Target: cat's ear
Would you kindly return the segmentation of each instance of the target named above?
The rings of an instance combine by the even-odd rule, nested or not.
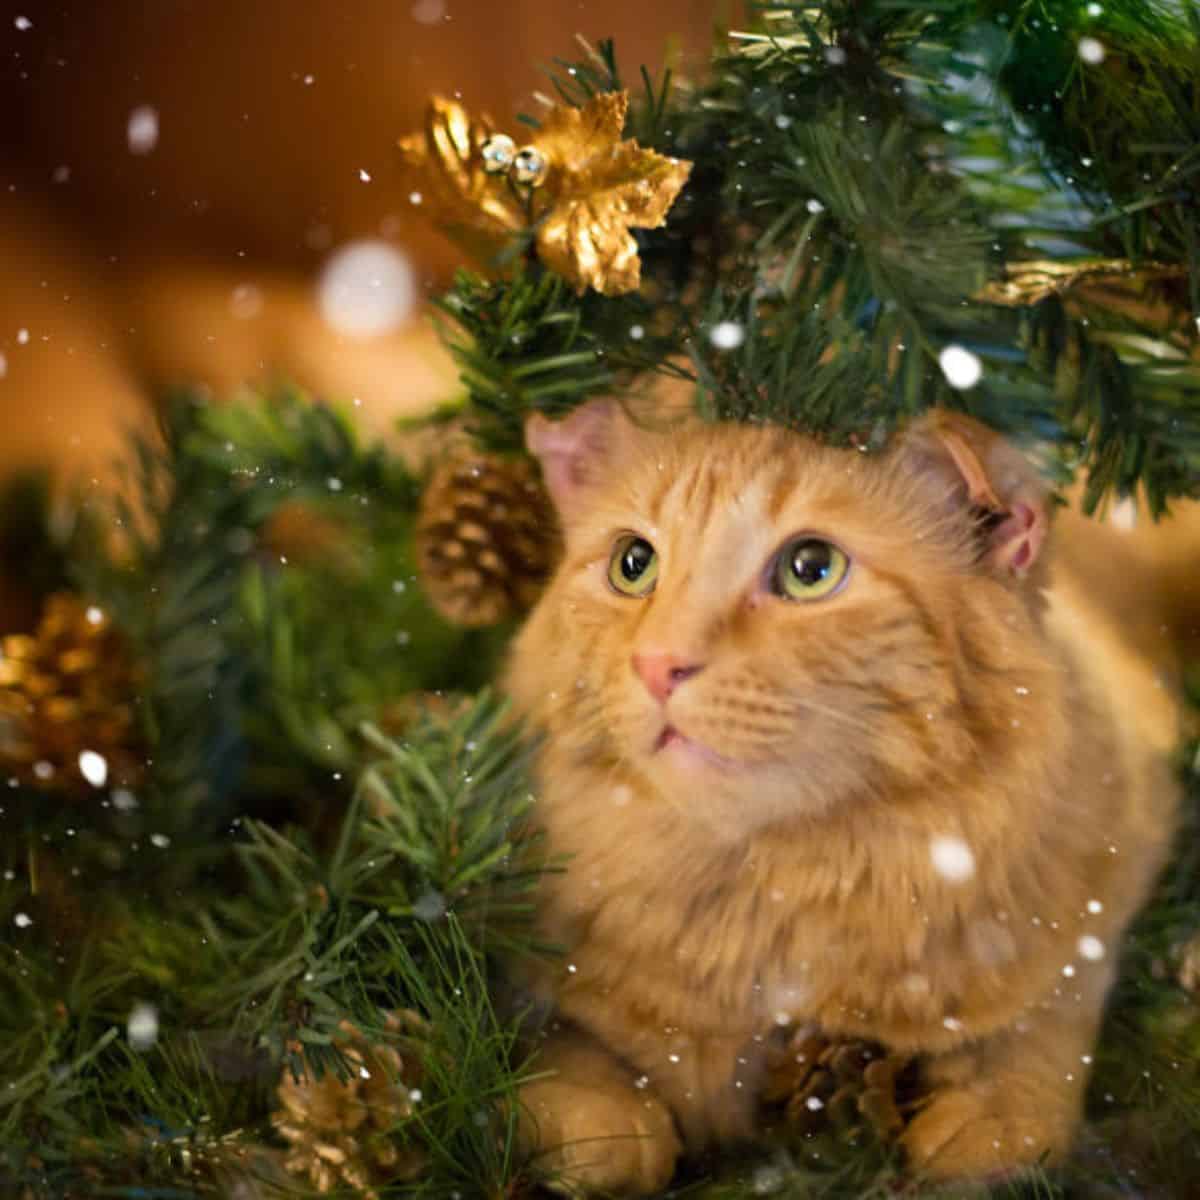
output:
[[[553,420],[536,413],[527,418],[525,426],[525,441],[528,451],[539,461],[547,488],[561,517],[568,517],[578,510],[582,496],[610,459],[625,419],[616,401],[609,399],[598,399],[586,402],[561,419]]]
[[[962,414],[936,408],[915,423],[902,437],[902,452],[944,492],[944,503],[971,509],[977,517],[982,557],[994,568],[1019,578],[1027,574],[1038,559],[1049,528],[1050,490],[1043,478],[1014,445],[997,432]]]

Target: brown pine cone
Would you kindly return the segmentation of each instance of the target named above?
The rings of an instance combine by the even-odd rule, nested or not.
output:
[[[560,541],[556,518],[535,467],[529,459],[485,454],[464,443],[435,468],[422,497],[416,532],[416,544],[420,582],[433,607],[450,622],[467,627],[485,627],[524,613],[536,601],[559,555]]]
[[[910,1056],[889,1053],[882,1046],[862,1039],[833,1039],[808,1027],[799,1027],[769,1056],[767,1082],[761,1099],[766,1107],[781,1115],[788,1127],[805,1136],[831,1130],[847,1140],[857,1141],[864,1131],[883,1144],[893,1143],[904,1127],[916,1101],[916,1061]]]
[[[25,784],[44,789],[83,794],[100,785],[127,787],[137,784],[143,768],[137,745],[133,708],[140,676],[124,640],[101,609],[70,593],[50,595],[34,635],[12,634],[0,641],[0,769]]]
[[[272,1124],[288,1144],[284,1165],[290,1175],[305,1176],[320,1194],[349,1186],[365,1200],[377,1200],[379,1189],[389,1182],[415,1179],[425,1167],[425,1155],[396,1136],[397,1127],[411,1117],[421,1076],[417,1055],[400,1042],[369,1043],[349,1021],[341,1025],[345,1037],[338,1045],[354,1072],[345,1080],[328,1071],[319,1080],[306,1073],[298,1078],[286,1069],[276,1092],[281,1106],[272,1116]],[[414,1013],[390,1013],[385,1022],[390,1034],[405,1034],[410,1046],[426,1027]]]

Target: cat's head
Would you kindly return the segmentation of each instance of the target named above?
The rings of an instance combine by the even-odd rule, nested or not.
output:
[[[508,682],[522,705],[568,758],[610,771],[614,784],[632,777],[657,795],[728,832],[931,779],[951,764],[984,752],[987,738],[1000,736],[1036,635],[1036,582],[1048,517],[1045,486],[1015,449],[977,423],[944,412],[920,421],[881,456],[834,449],[782,428],[694,424],[664,432],[638,428],[611,400],[589,404],[561,422],[532,418],[526,434],[560,514],[567,544],[562,564],[517,644]]]

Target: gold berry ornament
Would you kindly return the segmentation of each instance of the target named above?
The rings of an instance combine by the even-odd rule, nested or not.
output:
[[[58,593],[48,597],[37,629],[32,635],[14,634],[0,639],[0,771],[38,789],[83,793],[102,785],[130,787],[139,781],[142,771],[135,720],[135,704],[140,675],[125,640],[102,609],[71,593]]]
[[[627,91],[597,94],[580,107],[556,105],[523,147],[496,129],[489,118],[472,119],[460,103],[434,96],[428,106],[424,130],[399,140],[401,156],[439,224],[480,257],[492,259],[516,236],[527,233],[542,264],[567,279],[580,294],[590,287],[609,296],[638,289],[641,263],[630,229],[660,227],[691,171],[691,164],[640,146],[635,139],[622,139],[629,102]]]

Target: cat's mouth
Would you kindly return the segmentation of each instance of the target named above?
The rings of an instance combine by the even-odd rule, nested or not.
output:
[[[654,754],[669,753],[685,761],[700,762],[710,766],[729,768],[735,764],[702,743],[694,740],[681,733],[674,725],[666,724],[654,744]]]

